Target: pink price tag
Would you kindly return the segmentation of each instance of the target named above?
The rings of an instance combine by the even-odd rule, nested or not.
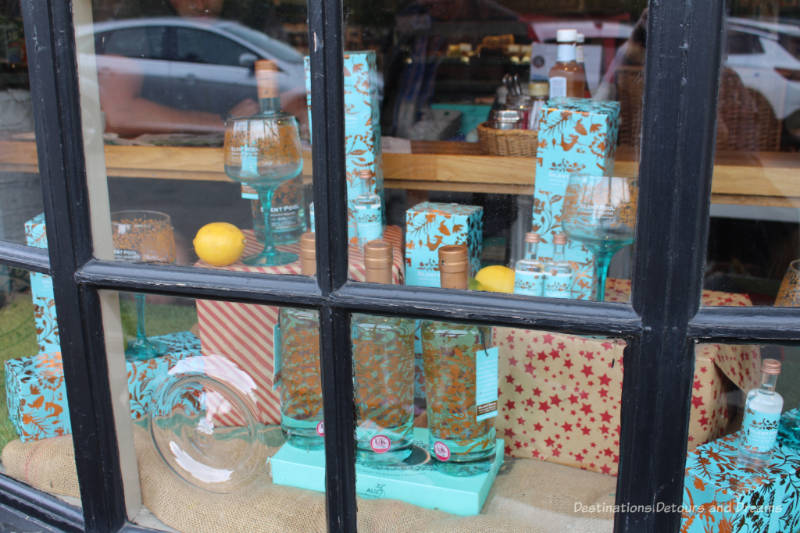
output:
[[[316,425],[316,431],[318,435],[323,436],[325,435],[324,427],[324,423],[325,422],[321,421]]]
[[[375,435],[370,441],[370,446],[373,451],[380,454],[389,451],[391,446],[391,442],[389,438],[383,435]]]
[[[440,441],[435,442],[433,449],[434,454],[438,460],[443,461],[448,461],[450,457],[450,451],[447,445]]]

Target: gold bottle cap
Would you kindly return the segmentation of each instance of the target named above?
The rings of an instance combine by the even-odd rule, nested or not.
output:
[[[774,359],[763,359],[762,362],[762,373],[767,374],[780,374],[781,370],[781,361]]]
[[[365,253],[364,258],[366,270],[366,281],[372,283],[392,284],[393,247],[381,238],[376,240],[370,241],[365,244]]]
[[[457,289],[467,289],[468,285],[468,276],[469,266],[468,253],[466,245],[446,245],[438,249],[440,276],[440,284],[442,288]]]
[[[278,84],[277,80],[278,68],[277,64],[272,60],[261,59],[254,62],[255,75],[259,99],[271,98],[278,97]]]
[[[565,245],[567,242],[567,235],[564,233],[558,233],[554,235],[553,239],[553,243],[556,245]]]
[[[301,274],[307,276],[316,276],[316,261],[315,238],[315,234],[312,232],[305,232],[300,239],[300,252]]]
[[[358,172],[358,177],[365,180],[370,179],[372,176],[372,172],[367,169],[363,169]]]
[[[541,242],[541,239],[539,234],[535,232],[529,232],[525,234],[525,242],[528,243],[537,243]]]
[[[530,82],[528,87],[529,89],[529,95],[532,97],[549,97],[549,83],[546,81],[536,81],[534,82]]]

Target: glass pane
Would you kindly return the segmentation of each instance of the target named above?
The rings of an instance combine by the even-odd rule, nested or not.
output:
[[[305,30],[306,8],[304,3],[277,4],[244,0],[170,0],[162,2],[85,2],[75,5],[84,140],[88,166],[96,255],[104,259],[150,262],[273,273],[300,273],[299,240],[308,227],[306,203],[311,191],[311,152],[303,58],[305,51],[296,38]]]
[[[345,122],[351,278],[362,281],[369,275],[358,272],[367,242],[381,238],[393,245],[405,266],[404,276],[373,276],[370,281],[441,287],[439,250],[448,245],[467,245],[467,281],[446,286],[552,297],[603,299],[604,280],[629,280],[638,186],[636,179],[641,122],[646,3],[503,1],[422,0],[405,4],[345,1]]]
[[[800,465],[800,392],[797,387],[800,364],[798,347],[776,345],[725,346],[702,343],[695,350],[697,370],[692,395],[692,415],[690,423],[690,451],[687,457],[683,507],[683,531],[796,531],[800,525],[800,493],[796,472]]]
[[[114,384],[129,389],[129,402],[120,407],[130,411],[133,424],[121,428],[123,465],[130,460],[133,470],[126,490],[140,492],[143,507],[134,520],[143,525],[182,531],[248,531],[258,527],[268,531],[325,531],[324,463],[324,431],[319,362],[318,312],[309,310],[139,294],[103,292],[103,302],[109,311],[103,324],[113,376],[113,368],[126,366],[127,381]],[[145,343],[158,354],[144,357],[131,348]],[[126,456],[125,433],[131,433],[130,456]]]
[[[705,282],[707,288],[748,295],[754,305],[792,305],[790,300],[778,294],[783,279],[791,279],[790,263],[800,256],[797,201],[800,196],[796,183],[800,127],[800,60],[798,45],[800,37],[796,8],[787,3],[749,2],[729,3],[724,40],[724,61],[720,83],[717,122],[716,155],[712,188],[711,218]],[[736,300],[716,302],[712,305],[736,305]]]
[[[17,243],[33,245],[26,237],[25,223],[43,211],[42,193],[36,151],[33,116],[28,71],[28,61],[19,2],[1,2],[0,7],[0,239]]]
[[[354,369],[359,528],[369,531],[612,531],[616,478],[619,460],[619,423],[625,341],[599,337],[586,337],[541,331],[353,314],[351,319]],[[397,516],[403,516],[402,523],[394,526]]]
[[[58,496],[73,505],[80,507],[78,480],[75,469],[74,451],[54,303],[52,281],[44,275],[0,265],[0,357],[3,362],[4,385],[0,389],[0,448],[2,452],[2,473],[30,485],[35,488]]]

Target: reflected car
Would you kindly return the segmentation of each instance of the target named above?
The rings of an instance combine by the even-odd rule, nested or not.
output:
[[[112,71],[124,74],[124,70],[131,67],[144,74],[141,97],[175,109],[204,111],[226,116],[235,105],[247,98],[256,99],[256,83],[254,73],[254,62],[259,59],[272,59],[279,68],[278,81],[280,94],[305,99],[303,56],[289,45],[235,22],[217,19],[200,19],[173,17],[117,20],[97,23],[90,28],[78,29],[78,39],[93,36],[98,72]],[[120,61],[118,55],[134,61]]]

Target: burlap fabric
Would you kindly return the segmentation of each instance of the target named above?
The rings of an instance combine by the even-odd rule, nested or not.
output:
[[[544,533],[569,531],[573,533],[600,533],[612,530],[612,513],[575,513],[575,504],[611,506],[614,500],[615,478],[533,459],[507,459],[499,475],[480,516],[461,517],[390,500],[358,500],[359,532],[407,533]],[[175,476],[158,457],[146,432],[137,427],[135,433],[143,502],[150,511],[166,524],[180,531],[195,533],[228,533],[251,532],[312,533],[325,531],[325,503],[323,494],[287,487],[272,485],[267,474],[239,494],[229,495],[212,494],[192,487]],[[3,449],[2,458],[8,475],[50,492],[77,497],[78,491],[71,437],[65,436],[28,443],[13,441]]]

